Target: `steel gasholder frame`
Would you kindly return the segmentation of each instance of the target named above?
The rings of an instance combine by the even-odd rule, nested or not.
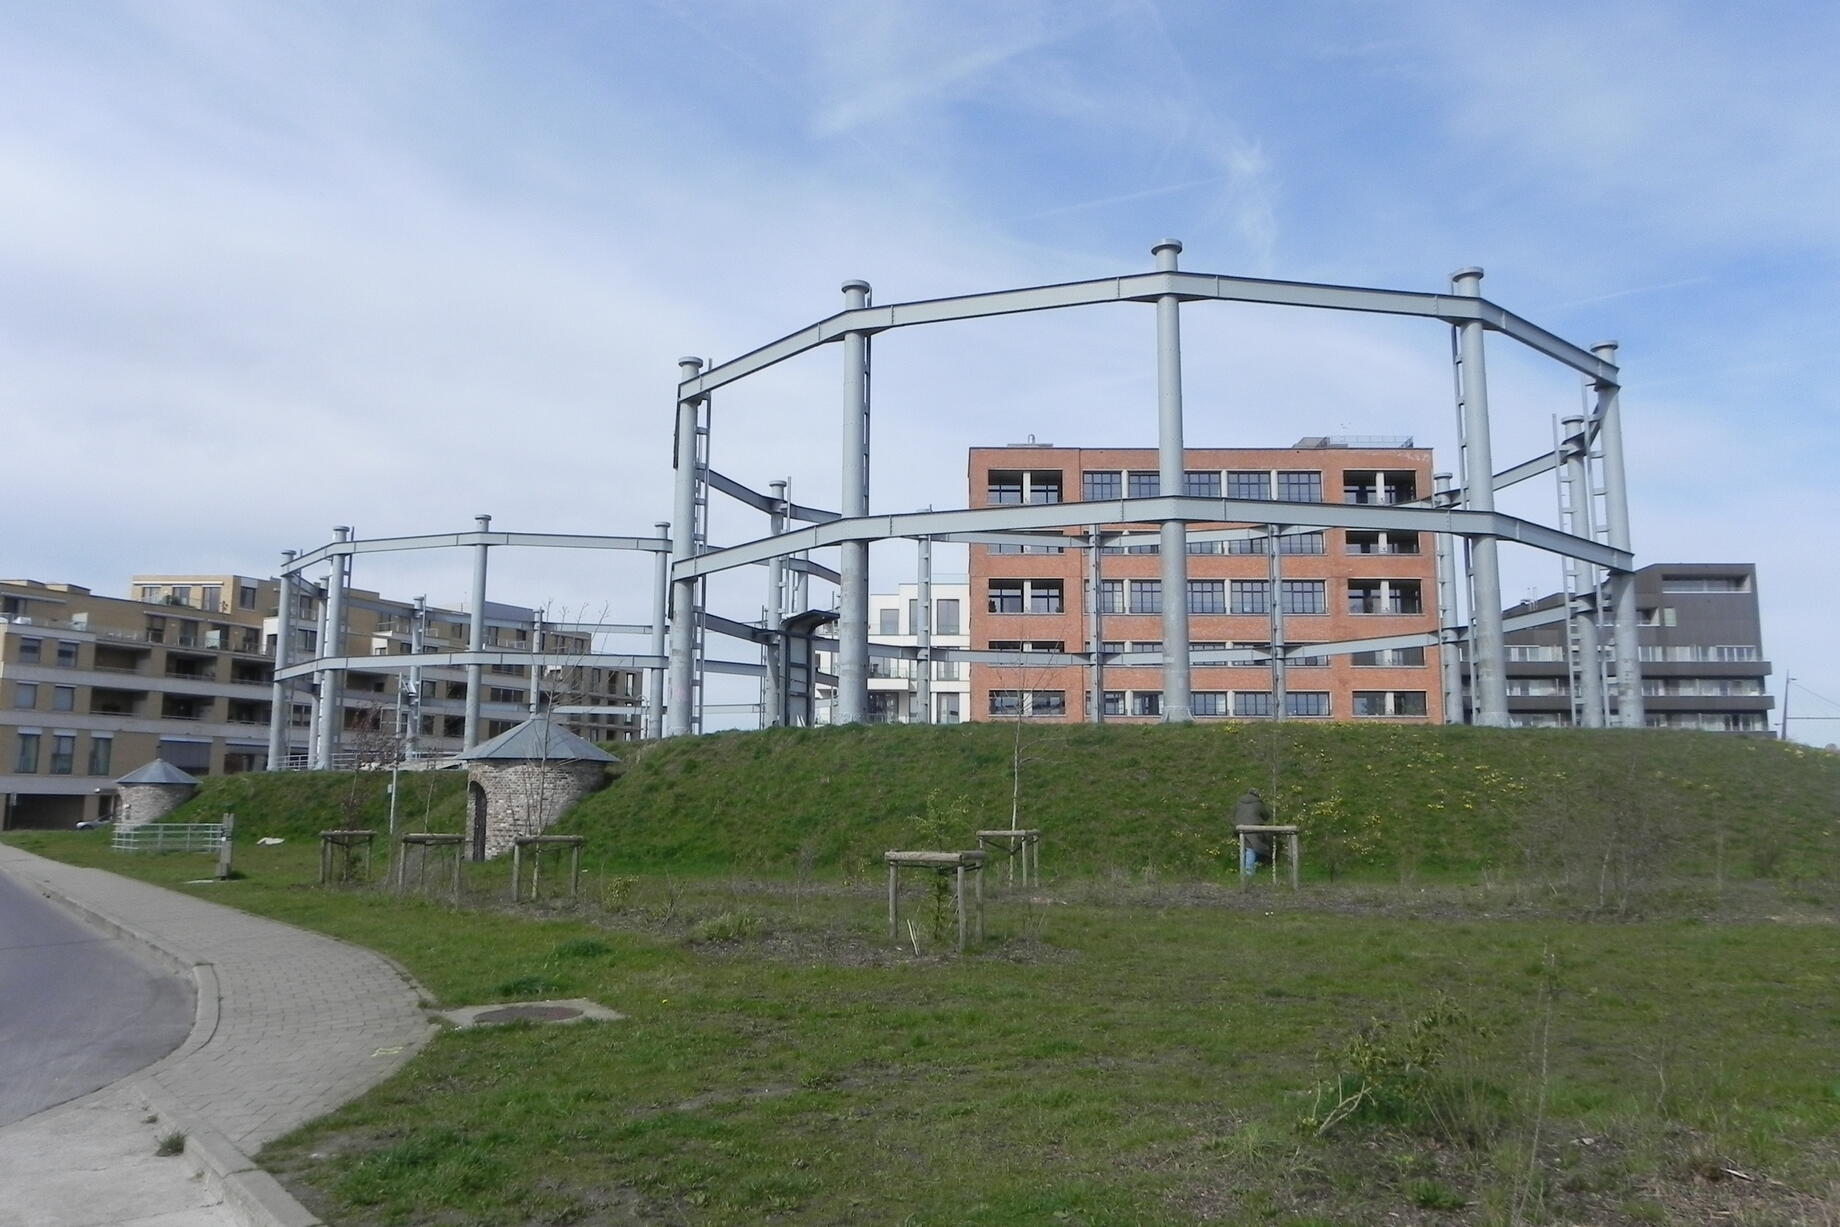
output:
[[[845,282],[845,310],[722,363],[681,360],[677,398],[678,437],[675,498],[680,518],[713,488],[761,511],[773,500],[699,464],[684,437],[712,392],[832,341],[844,346],[844,409],[840,514],[813,512],[804,527],[786,529],[781,518],[766,538],[720,549],[696,542],[680,522],[669,568],[675,600],[666,735],[690,732],[693,658],[677,647],[678,624],[689,622],[700,577],[737,566],[764,563],[828,546],[839,547],[838,720],[847,723],[866,718],[868,546],[874,541],[905,537],[950,540],[1002,539],[998,534],[1124,523],[1155,525],[1161,542],[1165,584],[1185,574],[1188,522],[1207,520],[1298,527],[1404,528],[1469,539],[1469,629],[1444,626],[1425,643],[1470,644],[1475,717],[1479,723],[1506,724],[1504,624],[1495,552],[1498,540],[1514,541],[1603,568],[1608,574],[1622,723],[1642,724],[1630,547],[1613,343],[1577,346],[1480,296],[1481,269],[1459,269],[1445,294],[1193,273],[1176,268],[1181,242],[1168,238],[1151,247],[1158,269],[1148,273],[871,306],[867,282]],[[1414,506],[1275,503],[1176,497],[879,515],[869,514],[869,337],[903,327],[1109,303],[1152,304],[1157,313],[1159,471],[1166,491],[1183,471],[1179,306],[1203,301],[1256,303],[1423,318],[1450,325],[1457,368],[1459,428],[1466,457],[1462,483]],[[1536,456],[1497,473],[1492,469],[1483,336],[1497,333],[1584,375],[1598,397],[1585,429],[1602,449],[1607,544],[1494,512],[1493,491],[1559,466],[1559,456]],[[1188,648],[1181,602],[1165,602],[1165,719],[1187,720]],[[1081,549],[1081,538],[1055,533],[1056,544]],[[1209,532],[1204,539],[1217,539],[1254,529]]]

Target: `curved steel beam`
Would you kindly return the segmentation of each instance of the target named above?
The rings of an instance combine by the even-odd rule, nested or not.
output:
[[[855,541],[922,536],[940,537],[955,532],[1073,527],[1098,523],[1155,523],[1177,521],[1274,523],[1284,527],[1302,526],[1425,531],[1509,540],[1618,571],[1633,569],[1633,554],[1502,513],[1397,505],[1303,503],[1174,496],[910,513],[841,519],[705,553],[673,564],[673,580],[680,581],[765,561],[773,557]]]
[[[485,545],[548,548],[577,548],[669,552],[669,540],[651,537],[472,531],[457,533],[423,535],[329,543],[295,559],[282,570],[286,574],[295,574],[317,563],[323,563],[334,556]]]
[[[1126,276],[867,307],[840,312],[680,382],[679,401],[698,400],[721,387],[851,333],[871,333],[909,326],[1113,302],[1150,302],[1171,294],[1188,301],[1213,300],[1296,306],[1436,319],[1448,323],[1479,322],[1609,387],[1619,383],[1618,367],[1483,298],[1183,272],[1151,272]]]

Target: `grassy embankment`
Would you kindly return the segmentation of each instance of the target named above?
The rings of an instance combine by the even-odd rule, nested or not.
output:
[[[465,909],[311,886],[313,830],[351,823],[302,814],[355,785],[336,778],[213,782],[194,806],[219,809],[235,787],[244,838],[283,833],[287,845],[239,850],[245,880],[191,890],[379,948],[404,961],[442,1003],[586,994],[629,1014],[621,1024],[451,1033],[385,1087],[273,1147],[262,1158],[334,1223],[931,1223],[1446,1222],[1832,1222],[1840,1204],[1840,951],[1834,834],[1840,763],[1776,746],[1706,737],[1489,734],[1470,730],[1287,729],[1279,758],[1280,813],[1303,822],[1312,854],[1343,839],[1343,880],[1289,893],[1218,884],[1219,812],[1257,770],[1269,790],[1273,740],[1262,729],[1029,731],[1022,821],[1049,831],[1046,889],[992,895],[990,941],[963,960],[942,956],[918,891],[907,902],[918,929],[890,944],[865,856],[914,838],[913,815],[971,827],[1008,824],[1008,730],[846,730],[715,737],[628,752],[628,775],[570,819],[594,843],[589,899],[511,914],[494,903],[504,871],[489,869]],[[102,835],[16,837],[43,852],[175,882],[198,874],[196,860],[113,858]],[[1314,1090],[1373,1089],[1373,1108],[1321,1134],[1299,1122],[1323,1111]],[[459,822],[458,787],[437,780],[426,826]],[[1412,1049],[1443,1054],[1430,1070],[1388,1063]],[[285,816],[260,794],[292,788]],[[1350,1045],[1374,1017],[1395,1025]]]

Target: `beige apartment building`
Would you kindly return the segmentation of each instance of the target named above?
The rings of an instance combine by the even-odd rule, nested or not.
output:
[[[1209,650],[1269,648],[1272,601],[1280,604],[1283,641],[1290,646],[1432,631],[1437,627],[1435,550],[1428,533],[1326,529],[1279,536],[1276,586],[1266,538],[1189,543],[1187,593],[1163,593],[1155,529],[1149,526],[1131,541],[1102,548],[1095,577],[1086,573],[1088,550],[1050,546],[973,546],[970,550],[970,634],[975,648],[1012,654],[1011,663],[972,666],[969,719],[1089,720],[1088,673],[1080,666],[1036,666],[1031,653],[1084,651],[1096,638],[1103,657],[1100,719],[1145,723],[1162,718],[1162,602],[1186,600],[1190,626],[1192,710],[1197,719],[1275,716],[1271,667],[1264,660],[1207,664]],[[1404,503],[1432,493],[1432,453],[1410,442],[1319,438],[1281,449],[1187,449],[1183,495],[1282,502]],[[1284,718],[1440,722],[1444,719],[1437,650],[1431,647],[1293,658],[1285,669]],[[1156,450],[1013,445],[970,449],[968,496],[972,507],[1153,497],[1160,493]],[[1192,524],[1191,530],[1245,527],[1226,524]]]
[[[135,575],[127,598],[103,596],[76,584],[0,579],[0,828],[66,826],[111,814],[115,779],[158,758],[198,777],[268,768],[274,639],[282,623],[276,580],[244,575]],[[461,750],[467,680],[463,669],[349,672],[340,697],[347,764],[408,754],[436,758]],[[568,716],[566,724],[592,741],[636,738],[644,687],[637,671],[585,667],[539,670],[500,664],[483,672],[482,737],[497,735],[528,715],[534,691],[545,705],[601,708]],[[348,592],[345,655],[392,655],[463,648],[469,614],[358,590]],[[588,654],[590,636],[545,629],[537,610],[487,603],[487,643],[501,650]],[[294,660],[319,655],[323,606],[315,591],[300,590],[287,620]],[[306,765],[314,703],[310,684],[299,682],[289,691],[288,766]]]

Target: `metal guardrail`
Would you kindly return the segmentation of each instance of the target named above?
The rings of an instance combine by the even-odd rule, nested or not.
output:
[[[187,824],[151,822],[128,827],[117,826],[112,833],[112,849],[119,852],[215,852],[224,840],[224,826],[220,823]]]

